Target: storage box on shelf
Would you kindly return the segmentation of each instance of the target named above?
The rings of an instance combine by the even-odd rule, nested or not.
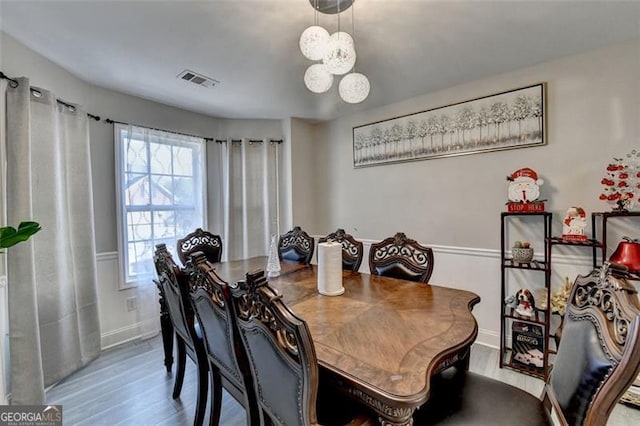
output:
[[[507,241],[507,228],[512,220],[527,217],[537,217],[541,219],[543,232],[542,241],[547,241],[551,236],[551,228],[552,212],[502,212],[501,217],[501,293],[503,304],[501,311],[501,352],[500,367],[507,367],[546,380],[549,370],[548,347],[550,315],[549,308],[550,304],[549,295],[550,272],[548,254],[548,250],[545,246],[543,259],[533,259],[529,262],[520,262],[507,254],[509,248],[514,241]],[[542,303],[545,309],[533,308],[529,315],[523,315],[513,308],[504,303],[505,299],[520,289],[512,281],[509,271],[516,269],[544,272],[544,286],[546,297],[546,303]],[[507,340],[511,336],[511,343]]]

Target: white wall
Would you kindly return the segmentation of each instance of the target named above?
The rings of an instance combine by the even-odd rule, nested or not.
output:
[[[322,173],[327,172],[328,168],[319,167],[315,157],[314,126],[302,119],[291,118],[291,142],[292,155],[291,166],[292,174],[291,178],[292,186],[292,214],[293,226],[298,226],[310,233],[315,232],[316,219],[315,204],[316,190],[315,186],[317,181],[322,178]]]
[[[640,148],[640,39],[630,42],[550,62],[443,90],[341,118],[318,126],[315,144],[315,160],[326,166],[315,197],[318,233],[325,234],[340,227],[362,239],[379,240],[400,231],[425,244],[436,247],[436,263],[432,282],[474,291],[483,298],[475,312],[486,343],[494,344],[499,329],[500,279],[498,252],[500,245],[500,212],[505,211],[507,188],[506,176],[520,167],[528,166],[536,170],[546,182],[542,188],[543,198],[548,198],[547,210],[554,213],[553,235],[561,234],[561,222],[568,207],[581,204],[588,212],[607,210],[607,206],[597,200],[604,168],[610,159]],[[433,108],[533,84],[547,81],[547,112],[548,142],[547,146],[354,169],[352,163],[352,127]],[[573,276],[588,264],[588,252],[563,247],[556,250],[560,264],[566,263],[568,268],[554,268],[553,284],[559,286],[567,273]],[[532,226],[521,225],[512,229],[510,238],[534,239],[534,247],[542,254],[543,242]],[[622,222],[619,233],[640,235],[640,222]],[[524,287],[532,286],[542,278],[529,275],[514,280]],[[615,247],[614,238],[608,242]],[[583,267],[572,267],[576,262]]]

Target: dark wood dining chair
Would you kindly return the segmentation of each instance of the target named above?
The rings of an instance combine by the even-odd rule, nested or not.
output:
[[[201,332],[194,320],[194,314],[188,298],[188,280],[184,273],[175,263],[165,244],[157,244],[154,256],[154,262],[158,278],[158,285],[162,290],[166,305],[175,333],[176,341],[177,361],[176,374],[172,397],[176,399],[180,397],[181,390],[183,385],[187,355],[195,363],[198,371],[197,388],[197,398],[194,419],[194,425],[202,425],[206,409],[208,384],[208,364]]]
[[[223,245],[221,237],[199,228],[177,241],[177,253],[183,265],[186,265],[190,254],[197,252],[202,252],[211,263],[218,263],[221,261]]]
[[[314,238],[309,236],[307,233],[298,226],[295,226],[292,230],[279,237],[278,250],[280,260],[289,260],[310,264],[314,250]]]
[[[246,354],[238,333],[235,316],[231,310],[231,296],[227,284],[216,273],[213,265],[202,252],[196,252],[190,256],[184,271],[189,277],[189,290],[191,302],[203,336],[205,349],[208,357],[211,382],[210,391],[211,410],[210,425],[218,425],[221,412],[222,386],[245,408],[247,425],[259,425],[260,416],[254,392],[251,373]]]
[[[326,242],[330,240],[335,242],[339,242],[342,246],[342,265],[344,270],[350,270],[356,272],[359,270],[363,256],[363,243],[357,240],[351,235],[345,232],[344,229],[338,229],[337,231],[319,239],[318,243]]]
[[[427,425],[491,424],[496,425],[540,425],[553,424],[550,420],[551,408],[563,425],[603,426],[617,402],[634,380],[640,370],[640,305],[636,289],[624,277],[624,272],[606,264],[603,268],[594,270],[589,276],[579,276],[574,283],[567,305],[562,336],[553,368],[540,399],[524,391],[501,382],[471,373],[436,376],[432,382],[432,397],[416,415],[414,424]]]
[[[314,345],[306,322],[294,314],[285,304],[277,291],[268,285],[263,271],[246,274],[246,280],[231,286],[233,301],[232,306],[237,316],[237,323],[242,342],[246,349],[252,373],[255,392],[264,424],[298,426],[317,425],[319,419],[323,423],[324,407],[318,407],[319,371]],[[354,425],[373,424],[369,418],[363,415],[358,415],[340,424]],[[336,407],[328,404],[326,412],[336,411]],[[338,425],[333,418],[329,423]]]
[[[369,258],[369,265],[371,274],[403,279],[416,282],[428,283],[432,273],[434,265],[434,261],[433,252],[431,248],[421,245],[414,240],[407,238],[404,233],[400,232],[393,237],[389,237],[380,242],[371,244]]]

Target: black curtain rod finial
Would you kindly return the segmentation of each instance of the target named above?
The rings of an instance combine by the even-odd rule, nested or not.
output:
[[[1,71],[0,72],[0,79],[5,79],[9,81],[9,85],[13,88],[17,88],[19,86],[19,82],[16,80],[8,76]]]

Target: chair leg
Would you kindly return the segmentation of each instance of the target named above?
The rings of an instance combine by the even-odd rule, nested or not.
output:
[[[220,374],[216,367],[210,364],[210,377],[211,381],[210,386],[210,396],[211,408],[209,426],[218,426],[220,418],[221,413],[222,393],[222,384]]]
[[[203,424],[206,410],[208,387],[208,361],[204,358],[198,357],[197,364],[198,371],[197,394],[196,409],[194,417],[194,426],[199,426]]]
[[[246,413],[246,422],[247,426],[259,426],[264,425],[266,420],[261,417],[263,417],[262,412],[258,404],[253,387],[252,381],[245,378],[245,385],[246,389],[244,397],[244,405]]]
[[[183,340],[178,336],[176,336],[177,343],[176,347],[177,351],[176,374],[172,398],[177,399],[180,395],[184,379],[186,359],[186,353],[185,344]]]

